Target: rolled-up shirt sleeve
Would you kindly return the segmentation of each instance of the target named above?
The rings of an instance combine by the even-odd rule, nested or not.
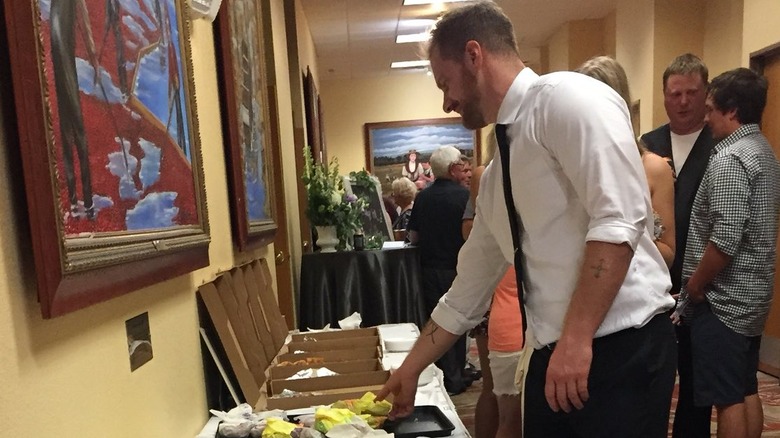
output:
[[[509,266],[500,249],[493,235],[485,225],[485,220],[480,218],[482,214],[478,202],[474,226],[469,237],[459,252],[457,268],[458,274],[448,292],[443,295],[432,313],[431,318],[438,325],[450,333],[461,334],[476,326],[480,322],[490,306],[493,291]]]
[[[627,106],[618,93],[585,93],[570,84],[562,83],[555,92],[550,93],[551,98],[545,105],[545,116],[540,121],[545,146],[559,163],[570,184],[570,189],[576,192],[590,218],[585,241],[600,241],[617,244],[627,243],[635,250],[641,236],[649,226],[648,219],[652,220],[649,192],[640,154],[630,125]]]
[[[732,257],[736,254],[746,228],[750,209],[750,179],[746,168],[737,156],[731,155],[727,159],[714,161],[710,170],[711,179],[710,188],[710,222],[712,226],[712,232],[710,240],[719,250]]]

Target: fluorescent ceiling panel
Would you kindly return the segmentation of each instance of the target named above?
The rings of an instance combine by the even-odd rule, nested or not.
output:
[[[417,29],[429,29],[433,27],[438,21],[434,19],[416,18],[418,19],[402,19],[398,21],[397,25],[399,29],[411,29],[414,31],[420,31]]]
[[[401,35],[397,35],[396,39],[396,43],[405,43],[422,42],[427,41],[430,37],[430,33],[426,32],[421,33]]]
[[[428,67],[431,63],[427,60],[416,60],[412,61],[397,61],[391,63],[391,68],[421,68]]]
[[[416,5],[431,4],[444,3],[457,2],[468,1],[466,0],[404,0],[403,5]]]

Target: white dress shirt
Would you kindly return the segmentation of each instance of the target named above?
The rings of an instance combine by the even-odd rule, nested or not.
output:
[[[512,191],[523,232],[522,241],[526,312],[530,329],[536,339],[528,341],[537,347],[555,342],[560,338],[565,315],[580,272],[586,240],[629,244],[634,252],[625,280],[596,334],[597,338],[631,327],[641,327],[655,315],[671,308],[675,302],[668,293],[671,283],[668,270],[652,239],[653,217],[646,177],[632,132],[628,110],[622,98],[607,85],[581,74],[562,72],[539,76],[526,67],[516,77],[499,109],[497,121],[508,126]],[[513,246],[503,192],[500,158],[497,154],[482,176],[473,231],[459,254],[456,278],[449,292],[442,297],[432,315],[433,321],[449,332],[461,334],[477,324],[489,307],[491,293],[513,257]]]

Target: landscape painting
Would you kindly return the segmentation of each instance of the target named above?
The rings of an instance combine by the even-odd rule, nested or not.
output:
[[[459,118],[443,118],[418,120],[371,123],[365,123],[366,153],[366,169],[378,178],[382,186],[382,193],[389,195],[392,191],[392,180],[405,175],[411,175],[413,180],[429,178],[433,178],[429,168],[430,155],[441,146],[454,146],[467,156],[479,161],[479,138],[478,131],[469,130],[463,127]]]

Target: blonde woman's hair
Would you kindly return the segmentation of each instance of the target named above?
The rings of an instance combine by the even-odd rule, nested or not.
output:
[[[632,101],[629,88],[627,76],[624,69],[614,58],[607,56],[597,56],[588,60],[579,67],[575,71],[586,75],[605,83],[615,90],[624,100],[630,109]]]
[[[395,198],[397,198],[397,203],[400,207],[404,207],[413,201],[418,191],[417,186],[411,180],[406,177],[400,177],[392,181],[392,192]]]
[[[605,83],[613,89],[622,97],[629,109],[631,108],[631,97],[629,89],[628,80],[624,69],[616,60],[608,56],[598,56],[590,59],[584,63],[578,68],[575,71],[586,75]],[[637,148],[641,156],[648,150],[642,141],[637,141]]]

